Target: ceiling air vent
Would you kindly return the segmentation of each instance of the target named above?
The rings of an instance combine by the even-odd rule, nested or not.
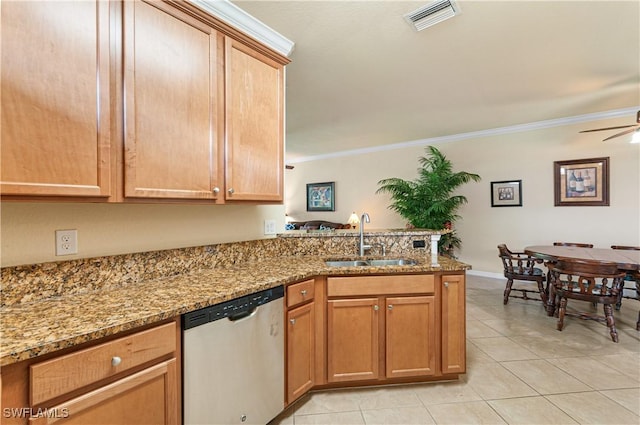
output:
[[[436,0],[408,14],[404,15],[405,20],[418,31],[422,30],[452,17],[460,13],[460,7],[452,0]]]

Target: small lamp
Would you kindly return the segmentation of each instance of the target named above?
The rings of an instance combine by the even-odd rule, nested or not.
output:
[[[350,224],[353,230],[354,229],[355,229],[360,222],[360,221],[355,211],[353,211],[348,220],[348,224]]]

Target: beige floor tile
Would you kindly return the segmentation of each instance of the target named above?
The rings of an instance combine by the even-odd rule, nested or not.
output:
[[[362,414],[367,425],[380,424],[396,424],[400,425],[421,424],[435,424],[431,416],[425,407],[421,406],[415,406],[413,407],[403,407],[363,411]]]
[[[632,389],[622,389],[601,391],[602,394],[620,404],[635,414],[640,416],[640,389],[636,388]]]
[[[307,415],[297,415],[296,413],[294,420],[296,425],[350,425],[365,424],[364,420],[360,411],[356,411],[352,412],[347,412],[331,413]]]
[[[636,353],[625,353],[621,354],[593,357],[598,361],[616,370],[621,373],[629,376],[639,381],[640,381],[640,354]]]
[[[371,390],[362,391],[359,396],[359,406],[361,410],[379,409],[399,407],[418,406],[422,405],[416,394],[414,389],[410,386],[391,386],[393,387],[371,389]]]
[[[521,346],[510,339],[502,336],[500,337],[478,338],[470,338],[471,342],[492,358],[497,361],[522,360],[529,359],[538,359],[539,357],[534,353]]]
[[[545,396],[547,399],[579,423],[582,424],[613,424],[617,425],[626,424],[630,424],[637,425],[640,421],[640,417],[627,409],[621,408],[619,404],[603,395],[598,392],[590,392],[586,393],[576,393]]]
[[[575,357],[582,356],[582,352],[573,348],[569,345],[564,343],[561,336],[559,337],[556,336],[552,337],[546,336],[512,336],[510,339],[526,348],[541,358],[545,359],[561,357]]]
[[[533,327],[531,322],[515,320],[513,319],[507,319],[487,320],[483,321],[484,324],[495,330],[501,335],[510,337],[517,336],[534,336],[539,337],[543,335],[544,329],[542,325]]]
[[[486,364],[469,374],[468,378],[468,382],[472,389],[485,400],[531,396],[538,395],[538,393],[509,371],[497,363],[495,364]]]
[[[360,411],[359,405],[360,395],[357,391],[345,390],[339,391],[331,391],[314,393],[306,400],[301,401],[295,408],[295,415],[311,415],[337,412]]]
[[[476,305],[468,303],[467,305],[466,314],[467,320],[494,320],[499,319],[502,317],[497,317],[493,314],[488,311],[489,307]]]
[[[278,416],[268,423],[268,425],[294,425],[294,410],[292,409],[287,409],[286,411],[282,413]]]
[[[466,334],[467,338],[495,337],[502,335],[495,330],[485,324],[481,321],[477,320],[468,320],[466,323]]]
[[[484,401],[478,401],[474,402],[470,402],[446,404],[442,404],[427,406],[429,412],[437,424],[453,424],[457,425],[464,424],[503,424],[505,423],[497,413]]]
[[[518,425],[543,424],[547,425],[558,424],[577,424],[574,420],[543,397],[530,397],[488,401],[489,405],[509,424],[514,425]]]
[[[590,387],[554,366],[549,362],[545,360],[526,360],[520,361],[501,362],[501,365],[509,370],[527,384],[541,394],[553,394],[590,391]]]
[[[475,364],[489,363],[493,363],[497,362],[477,347],[471,342],[467,339],[467,354],[466,358],[467,362],[467,370],[473,370]]]
[[[425,405],[441,404],[459,402],[479,401],[483,398],[473,390],[466,382],[460,381],[461,382],[438,383],[426,384],[416,388],[414,390],[421,402]]]
[[[594,357],[577,357],[573,358],[566,358],[552,359],[551,363],[562,370],[596,390],[618,389],[627,388],[638,388],[640,385],[639,381],[612,368],[607,368]]]

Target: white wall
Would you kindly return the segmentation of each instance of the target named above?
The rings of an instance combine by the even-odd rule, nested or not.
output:
[[[284,205],[259,206],[249,205],[211,205],[119,204],[37,203],[1,202],[1,266],[8,266],[137,252],[259,239],[264,237],[264,219],[275,219],[278,231],[284,227]],[[55,233],[55,229],[78,229],[79,255],[55,257]]]
[[[465,184],[458,192],[468,198],[469,203],[460,210],[461,220],[454,224],[464,244],[458,259],[472,265],[474,270],[501,274],[501,265],[497,257],[497,245],[504,242],[513,250],[520,250],[528,245],[552,243],[556,241],[589,242],[598,247],[608,247],[613,244],[640,245],[640,145],[628,143],[629,137],[601,142],[608,132],[579,134],[578,130],[615,125],[628,124],[629,119],[615,119],[495,136],[444,143],[436,145],[453,163],[455,171],[466,171],[480,174],[482,182]],[[416,178],[419,158],[425,153],[423,146],[383,151],[298,163],[287,173],[285,209],[295,219],[323,219],[345,223],[352,211],[367,211],[371,217],[371,228],[404,227],[404,220],[388,208],[388,195],[375,195],[378,180],[389,177]],[[610,156],[610,207],[554,207],[553,161]],[[336,212],[305,212],[305,183],[336,181]],[[491,207],[490,181],[522,180],[523,207]]]

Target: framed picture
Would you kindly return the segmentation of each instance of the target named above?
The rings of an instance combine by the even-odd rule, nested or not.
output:
[[[522,206],[522,180],[509,180],[505,181],[501,181],[491,182],[491,207],[510,207],[514,206],[517,207]]]
[[[326,182],[324,183],[315,183],[307,184],[307,211],[335,211],[335,186],[334,182]]]
[[[601,158],[596,158],[562,161],[554,161],[554,190],[555,206],[609,206],[609,157],[603,157]]]

